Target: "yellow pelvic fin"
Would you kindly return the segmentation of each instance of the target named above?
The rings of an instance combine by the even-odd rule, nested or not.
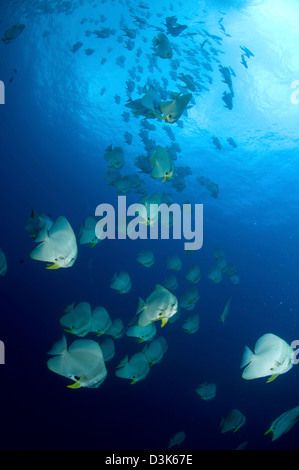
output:
[[[274,374],[265,382],[268,383],[269,383],[273,381],[277,378],[279,374]]]
[[[265,435],[270,434],[268,433],[272,432],[272,429],[271,428],[267,430],[264,434]]]
[[[73,330],[65,329],[66,332],[73,334],[75,334]]]
[[[130,384],[131,384],[131,385],[136,383],[136,380],[134,378]]]
[[[161,183],[165,182],[167,179],[166,175],[161,181]]]
[[[153,112],[154,116],[155,116],[163,120],[166,120],[168,118],[166,117],[165,117],[158,115],[154,113]]]
[[[46,266],[46,269],[50,269],[53,270],[61,268],[62,267],[55,263],[52,264],[50,264]]]
[[[90,249],[91,248],[94,248],[95,247],[97,243],[95,242],[93,242],[89,244]]]
[[[96,336],[101,336],[102,334],[103,333],[99,331]]]
[[[167,322],[168,322],[168,318],[163,318],[161,323],[161,327],[164,327]]]
[[[141,343],[145,341],[141,338],[140,338],[136,340],[138,341],[136,342]]]
[[[74,384],[66,386],[69,388],[74,389],[82,388],[81,387],[81,386],[79,382],[77,380]]]

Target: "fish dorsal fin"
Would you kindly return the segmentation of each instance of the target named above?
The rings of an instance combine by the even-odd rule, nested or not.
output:
[[[252,361],[254,357],[254,353],[246,346],[244,351],[240,368],[242,368],[244,367]]]
[[[74,310],[75,302],[73,302],[73,303],[67,306],[64,311],[66,313],[68,313]]]
[[[138,304],[136,314],[137,315],[143,310],[146,308],[146,304],[143,299],[139,298],[138,300]]]
[[[128,355],[126,355],[120,362],[116,367],[116,368],[120,368],[124,367],[127,363],[128,365]]]
[[[48,230],[46,226],[46,225],[39,230],[35,238],[35,242],[41,242],[47,239],[48,235]]]
[[[63,354],[63,352],[67,350],[67,344],[65,335],[63,335],[61,339],[55,343],[54,344],[48,353],[48,354],[53,355],[59,355]]]
[[[181,92],[174,92],[172,94],[171,92],[171,97],[174,101],[175,100],[181,95]]]
[[[276,349],[278,347],[282,340],[277,336],[273,334],[269,333],[265,334],[257,340],[254,351],[256,354],[261,353],[267,350],[274,348]]]
[[[63,233],[73,234],[73,231],[69,223],[65,217],[63,216],[59,216],[55,221],[50,230],[49,231],[49,237],[51,238],[55,238],[57,234],[58,233],[65,232]]]
[[[159,284],[156,284],[155,289],[155,291],[168,292],[166,293],[170,292],[164,287]]]
[[[84,224],[84,228],[87,230],[91,230],[93,231],[95,230],[96,222],[97,222],[95,218],[90,216],[88,216],[85,220]]]
[[[144,96],[141,100],[142,105],[146,108],[154,111],[155,107],[159,105],[160,99],[154,87],[152,86],[150,86],[146,91]]]
[[[150,156],[149,159],[149,163],[150,161],[151,166],[155,166],[154,165],[156,161],[156,151],[153,151]]]

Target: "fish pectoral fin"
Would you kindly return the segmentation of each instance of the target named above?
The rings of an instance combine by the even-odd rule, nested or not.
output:
[[[81,386],[79,382],[77,380],[74,384],[66,386],[68,387],[66,388],[76,389],[81,388]]]
[[[269,383],[273,381],[277,378],[279,374],[274,374],[265,382],[268,383]]]
[[[50,264],[46,266],[46,269],[54,270],[59,269],[62,267],[55,263],[52,264]]]
[[[276,367],[282,366],[282,363],[279,362],[275,360],[274,363]]]

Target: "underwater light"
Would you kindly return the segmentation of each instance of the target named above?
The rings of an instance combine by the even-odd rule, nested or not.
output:
[[[257,2],[261,7],[261,11],[263,11],[265,16],[270,20],[278,21],[283,24],[287,26],[287,28],[294,31],[298,31],[299,11],[298,2],[294,0],[265,0],[261,2]],[[280,33],[280,30],[275,32]]]

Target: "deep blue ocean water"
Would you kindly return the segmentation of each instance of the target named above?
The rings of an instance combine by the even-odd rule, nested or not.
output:
[[[298,338],[298,255],[299,237],[298,106],[291,102],[292,82],[299,79],[298,28],[299,6],[295,0],[201,1],[197,2],[79,1],[55,1],[8,1],[0,7],[0,36],[17,21],[27,26],[11,44],[0,43],[0,79],[5,83],[5,104],[0,107],[1,170],[0,175],[1,218],[0,247],[6,255],[8,271],[0,281],[0,339],[5,343],[6,363],[0,366],[1,449],[125,449],[166,450],[171,437],[180,430],[186,434],[181,450],[234,449],[247,440],[247,450],[298,449],[298,426],[274,442],[263,434],[278,415],[299,405],[297,365],[271,383],[264,378],[249,381],[243,380],[240,365],[245,345],[253,349],[257,339],[266,333],[273,333],[290,343]],[[179,92],[183,83],[171,75],[173,59],[178,61],[178,73],[190,74],[204,86],[194,91],[191,106],[180,118],[182,125],[166,123],[158,118],[149,121],[156,126],[148,135],[159,145],[166,146],[172,143],[164,127],[170,127],[180,148],[175,166],[189,166],[193,174],[185,176],[186,188],[178,193],[170,181],[160,183],[147,174],[140,174],[150,194],[168,192],[178,204],[187,201],[204,206],[203,248],[190,255],[184,251],[184,240],[105,240],[93,248],[78,244],[78,258],[71,268],[51,271],[29,256],[35,245],[24,229],[32,209],[57,217],[65,216],[77,234],[85,217],[93,215],[98,204],[106,202],[116,206],[118,193],[104,178],[108,163],[102,158],[108,145],[123,147],[125,159],[121,174],[136,174],[135,157],[147,154],[139,134],[143,116],[135,116],[127,106],[126,80],[135,81],[132,99],[140,98],[137,87],[167,78],[169,92]],[[197,286],[201,297],[193,312],[200,313],[200,327],[198,333],[187,335],[181,325],[190,312],[182,311],[177,321],[156,330],[167,339],[168,348],[161,362],[153,366],[145,379],[132,386],[129,381],[115,376],[115,367],[126,354],[132,355],[144,347],[127,336],[115,340],[115,357],[107,365],[108,377],[98,389],[68,390],[69,380],[47,369],[48,350],[63,334],[59,321],[67,304],[87,301],[94,307],[103,305],[113,318],[121,317],[126,326],[135,314],[139,296],[145,300],[157,284],[162,283],[167,275],[166,260],[177,253],[183,261],[183,269],[177,273],[179,288],[173,293],[179,298],[189,285],[185,278],[187,267],[197,262],[202,276]],[[172,60],[156,57],[156,67],[149,67],[153,56],[152,40],[160,26],[165,31],[165,18],[173,16],[188,27],[179,36],[167,36],[175,47]],[[215,247],[223,248],[229,263],[237,266],[241,283],[234,285],[225,274],[220,284],[213,284],[207,276],[214,263],[212,252]],[[248,419],[239,432],[220,434],[219,422],[232,408],[238,408]],[[132,280],[132,291],[121,296],[109,287],[113,273],[127,270]],[[222,95],[227,89],[218,66],[233,68],[233,109],[225,109]],[[201,400],[194,390],[202,382],[214,382],[217,387],[216,397],[208,402]],[[156,257],[154,266],[146,270],[136,260],[138,251],[151,249]],[[212,198],[208,190],[198,184],[197,176],[205,176],[220,185],[218,198]],[[121,24],[136,30],[133,51],[125,48]],[[115,28],[115,33],[106,39],[96,38],[92,32],[103,27]],[[212,70],[205,69],[200,43],[209,38],[207,47]],[[248,69],[240,63],[242,51],[239,46],[247,46],[255,55],[248,60]],[[229,296],[233,297],[229,316],[224,326],[219,319]],[[128,203],[137,202],[142,196],[131,191],[127,196]],[[145,19],[146,27],[139,28],[132,15]],[[222,144],[221,150],[215,148],[212,136],[217,136]],[[70,49],[79,40],[83,45],[75,54]],[[125,143],[125,131],[132,135],[132,144]],[[124,68],[116,63],[119,56],[125,56]],[[232,137],[237,144],[237,149],[228,144],[227,137]],[[123,112],[131,114],[128,123],[123,118]],[[136,51],[140,46],[142,53],[137,62]],[[95,49],[92,55],[84,54],[87,48]],[[76,338],[66,333],[68,344]],[[120,105],[115,102],[115,94],[121,97]],[[207,32],[220,38],[217,43]]]

